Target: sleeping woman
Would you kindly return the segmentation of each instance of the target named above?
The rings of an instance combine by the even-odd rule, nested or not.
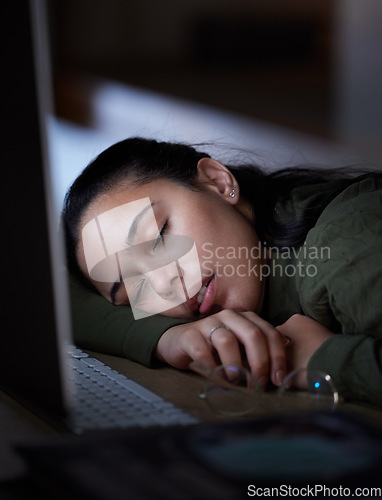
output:
[[[189,146],[133,137],[113,145],[91,162],[73,184],[66,196],[63,214],[70,274],[74,341],[85,348],[122,356],[152,367],[165,363],[180,369],[188,369],[191,361],[199,361],[211,370],[219,363],[246,365],[264,388],[269,384],[279,386],[288,372],[301,368],[316,369],[330,374],[341,396],[346,399],[382,406],[382,174],[377,172],[359,173],[297,168],[268,173],[253,165],[228,166]],[[285,349],[285,338],[292,340]]]

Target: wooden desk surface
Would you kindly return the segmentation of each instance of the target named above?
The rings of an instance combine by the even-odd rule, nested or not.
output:
[[[203,378],[199,375],[190,371],[183,371],[175,369],[171,367],[164,367],[153,369],[149,369],[143,366],[125,359],[113,356],[89,352],[90,355],[99,359],[99,360],[151,390],[157,394],[179,406],[200,419],[207,422],[222,421],[228,421],[228,417],[220,416],[210,408],[204,400],[198,397],[203,387]],[[338,406],[346,410],[370,420],[382,428],[382,410],[359,404],[342,403]],[[269,395],[263,405],[259,404],[249,418],[262,418],[281,411],[272,403],[278,396],[274,393]],[[268,399],[271,404],[266,404]]]
[[[111,367],[171,402],[184,409],[204,422],[220,422],[229,421],[228,417],[221,416],[215,413],[199,395],[203,386],[203,378],[195,373],[182,371],[169,367],[150,369],[138,364],[122,358],[90,352],[90,354]],[[44,437],[59,435],[58,431],[54,429],[31,413],[5,394],[0,392],[0,481],[20,476],[25,472],[25,466],[13,449],[14,444],[34,442]],[[382,411],[361,405],[351,404],[342,404],[343,408],[353,413],[361,416],[382,427]],[[259,406],[249,418],[262,418],[281,411],[265,404]],[[270,400],[277,398],[276,394],[269,394]]]

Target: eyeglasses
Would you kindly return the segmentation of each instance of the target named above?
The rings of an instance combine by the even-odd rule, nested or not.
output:
[[[320,371],[305,369],[295,370],[286,376],[274,395],[264,392],[257,380],[245,367],[233,365],[221,365],[211,371],[198,362],[193,362],[191,368],[206,377],[203,389],[199,397],[205,400],[214,411],[227,416],[242,416],[250,414],[257,408],[278,409],[284,411],[334,411],[339,401],[339,395],[330,376]],[[296,387],[304,387],[304,390],[296,389]]]

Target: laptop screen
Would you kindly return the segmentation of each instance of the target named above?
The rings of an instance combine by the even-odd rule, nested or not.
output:
[[[37,0],[16,2],[7,0],[1,3],[3,24],[1,32],[3,89],[2,100],[2,149],[3,153],[1,166],[3,173],[1,185],[3,286],[1,312],[0,382],[1,388],[35,410],[54,415],[62,415],[65,411],[68,390],[65,386],[65,377],[61,377],[61,368],[64,355],[60,346],[62,336],[69,332],[70,319],[61,242],[50,180],[45,131],[47,118],[50,111],[50,83],[44,3]]]

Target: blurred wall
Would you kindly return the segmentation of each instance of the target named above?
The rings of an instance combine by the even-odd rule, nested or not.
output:
[[[111,78],[234,111],[258,118],[323,135],[330,134],[332,59],[331,41],[332,5],[331,0],[269,0],[265,1],[247,0],[99,0],[56,0],[51,4],[55,62],[58,79],[64,82],[63,73],[79,71]]]
[[[344,141],[358,145],[369,150],[378,160],[382,160],[382,29],[381,25],[382,17],[382,0],[337,0],[336,17],[336,56],[335,79],[334,83],[336,99],[335,118],[334,126],[335,136]]]
[[[227,46],[227,38],[234,33],[236,37],[229,39],[234,52],[241,34],[235,27],[253,28],[246,42],[253,47],[258,44],[257,51],[267,51],[271,45],[276,46],[285,54],[285,44],[287,50],[294,47],[289,56],[294,57],[310,47],[303,47],[303,42],[309,40],[320,51],[326,43],[330,21],[331,0],[269,0],[265,1],[247,0],[164,0],[158,1],[144,0],[55,0],[53,7],[56,19],[55,28],[61,61],[114,71],[118,70],[128,74],[128,65],[162,62],[188,62],[201,55],[194,52],[200,43],[212,44],[224,50]],[[221,31],[202,32],[207,25],[221,27]],[[308,38],[300,38],[304,24],[306,34],[310,31]],[[235,53],[236,57],[241,57],[240,51]]]

